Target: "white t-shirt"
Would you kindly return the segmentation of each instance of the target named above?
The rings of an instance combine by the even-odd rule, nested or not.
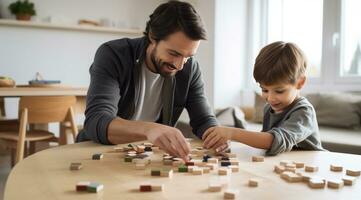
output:
[[[148,69],[145,63],[143,63],[141,68],[140,83],[140,93],[138,103],[135,107],[135,112],[133,116],[132,115],[132,120],[143,121],[155,122],[159,117],[163,105],[162,102],[161,95],[164,79],[160,74],[154,73]]]

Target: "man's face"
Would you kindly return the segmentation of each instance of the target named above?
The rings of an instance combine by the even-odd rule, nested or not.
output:
[[[302,87],[304,83],[304,79],[302,78],[295,84],[281,84],[265,85],[261,84],[260,86],[262,89],[262,96],[271,107],[274,111],[276,113],[280,113],[284,111],[287,107],[293,103],[295,99],[299,96],[299,91]]]
[[[170,35],[164,40],[159,41],[157,42],[152,40],[149,46],[149,51],[147,53],[153,66],[148,66],[153,71],[160,74],[165,77],[169,76],[173,76],[179,71],[183,69],[183,65],[187,62],[188,59],[194,55],[197,51],[200,42],[199,40],[195,41],[188,38],[183,32],[179,31]]]

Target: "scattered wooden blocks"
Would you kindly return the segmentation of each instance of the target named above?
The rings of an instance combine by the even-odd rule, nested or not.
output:
[[[262,156],[252,156],[252,162],[264,162],[264,157]]]
[[[221,161],[221,166],[226,167],[231,165],[231,162],[227,161]]]
[[[218,175],[222,175],[222,176],[226,175],[231,174],[231,169],[223,167],[221,167],[220,169],[219,167],[218,174]]]
[[[302,181],[308,183],[309,181],[312,177],[312,176],[302,172],[299,172],[296,174],[302,177]]]
[[[194,162],[189,161],[184,164],[187,166],[194,166]]]
[[[238,166],[239,165],[239,161],[237,160],[230,160],[231,165],[237,165]]]
[[[258,187],[258,180],[254,179],[249,179],[248,184],[249,187]]]
[[[76,191],[87,191],[87,188],[90,183],[91,182],[86,182],[82,181],[84,182],[78,182],[76,185]]]
[[[274,170],[277,174],[280,174],[285,171],[285,167],[281,165],[275,165]]]
[[[195,167],[194,169],[193,167],[193,171],[192,174],[195,175],[202,175],[203,174],[203,170],[201,168]]]
[[[193,173],[193,169],[198,167],[196,166],[187,166],[188,170],[189,173]]]
[[[280,162],[281,167],[282,166],[286,166],[287,164],[292,163],[291,161],[287,160],[283,160],[281,161]]]
[[[356,180],[356,177],[345,176],[345,177],[342,178],[342,179],[344,183],[344,185],[349,186],[353,186],[351,185],[355,184]]]
[[[99,153],[95,153],[97,154],[93,154],[92,159],[93,160],[101,160],[103,158],[103,154]]]
[[[185,173],[183,172],[188,172],[188,167],[184,165],[180,165],[178,168],[178,172]]]
[[[213,163],[208,163],[204,166],[210,169],[211,170],[217,169],[218,167],[218,165]]]
[[[151,187],[151,191],[163,191],[164,189],[164,184],[152,184]]]
[[[231,189],[227,189],[224,193],[224,199],[234,199],[238,196],[239,192],[239,190]]]
[[[324,179],[320,178],[318,178],[314,177],[310,179],[308,184],[309,186],[310,187],[316,189],[320,189],[325,187],[325,183],[326,183]]]
[[[230,169],[231,169],[232,173],[239,172],[239,166],[231,165],[227,167]]]
[[[329,180],[327,181],[327,185],[329,188],[338,189],[342,188],[344,184],[343,180],[339,179],[334,179],[336,180]]]
[[[296,165],[296,168],[302,168],[306,165],[302,162],[299,162],[295,161],[292,163]]]
[[[80,170],[82,167],[82,163],[71,163],[70,168],[70,170]]]
[[[331,164],[330,166],[330,170],[336,172],[342,172],[343,171],[343,167],[339,165]]]
[[[216,158],[209,158],[208,161],[208,163],[211,163],[218,164],[218,159]]]
[[[348,169],[347,168],[346,173],[347,175],[352,176],[360,176],[361,172],[360,170]]]
[[[161,176],[161,171],[158,169],[152,169],[151,172],[151,176]]]
[[[148,192],[152,191],[152,186],[148,183],[144,183],[140,185],[139,190],[141,192]]]
[[[163,159],[163,164],[166,165],[173,165],[173,160],[165,159],[164,161]]]
[[[87,187],[87,191],[93,193],[98,193],[99,191],[103,190],[104,186],[102,184],[94,183],[90,183]]]
[[[282,172],[281,174],[281,178],[284,179],[289,182],[301,182],[303,180],[302,176],[299,176],[299,175],[292,172],[284,171],[286,172]]]
[[[136,163],[135,167],[137,171],[138,170],[143,170],[147,167],[146,166],[144,163]]]
[[[173,170],[171,169],[164,169],[160,172],[160,176],[162,177],[166,177],[171,178],[173,177]]]
[[[202,169],[204,174],[209,173],[210,173],[210,168],[206,167],[203,167]]]
[[[132,162],[133,158],[133,157],[126,156],[125,158],[124,156],[124,162]]]
[[[318,171],[318,167],[316,166],[309,165],[305,166],[305,171],[308,172],[317,172]]]
[[[218,181],[210,181],[208,187],[208,191],[213,192],[217,192],[221,191],[222,187],[221,183]]]

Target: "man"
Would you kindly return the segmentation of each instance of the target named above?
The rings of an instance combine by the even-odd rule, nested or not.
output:
[[[197,51],[200,41],[206,38],[206,33],[200,18],[196,11],[189,3],[175,1],[171,1],[158,6],[147,23],[143,38],[131,39],[121,39],[108,42],[104,44],[98,49],[93,63],[90,69],[91,81],[87,97],[86,119],[84,125],[85,131],[79,134],[77,141],[91,140],[104,144],[117,144],[143,140],[148,140],[172,155],[178,156],[186,160],[190,148],[181,132],[173,127],[185,107],[188,111],[194,134],[201,138],[207,130],[218,125],[217,121],[211,110],[204,93],[204,85],[198,63],[194,60],[193,56]]]

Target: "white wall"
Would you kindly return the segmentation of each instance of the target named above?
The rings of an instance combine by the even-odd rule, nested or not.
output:
[[[107,33],[43,29],[38,29],[19,27],[0,26],[0,75],[11,77],[16,80],[17,84],[26,84],[29,80],[33,79],[36,72],[40,72],[46,79],[60,80],[65,84],[76,86],[89,86],[89,75],[88,70],[92,62],[96,49],[103,43],[107,41],[130,35],[122,35]],[[70,23],[75,23],[80,18],[87,18],[97,20],[101,18],[108,18],[114,21],[125,21],[129,27],[138,27],[143,29],[150,13],[154,10],[155,7],[163,1],[157,0],[109,0],[105,1],[95,0],[90,1],[84,0],[64,0],[60,1],[54,0],[33,0],[36,6],[38,15],[36,20],[41,20],[51,14],[55,20]],[[8,116],[12,118],[17,117],[17,103],[18,99],[9,97],[6,101],[6,108]],[[6,0],[0,0],[0,8],[1,16],[7,18],[11,17],[7,9],[9,3],[14,1]]]
[[[239,106],[241,101],[241,90],[244,85],[246,67],[247,43],[246,38],[247,34],[246,30],[247,26],[247,1],[243,0],[226,0],[228,1],[216,0],[215,21],[215,56],[214,97],[215,107],[220,108],[234,105],[235,106]]]

